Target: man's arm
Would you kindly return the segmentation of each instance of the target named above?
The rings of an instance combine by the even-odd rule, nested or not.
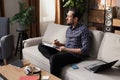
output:
[[[81,53],[85,54],[88,53],[88,52],[90,48],[90,33],[88,29],[85,29],[83,30],[81,35],[82,35],[81,39],[82,47],[79,49],[81,49]]]
[[[82,37],[81,36],[81,41],[82,47],[80,48],[67,48],[63,46],[59,47],[59,49],[57,50],[62,51],[73,53],[80,54],[88,53],[90,46],[90,36],[89,31],[85,29],[85,31],[84,29],[81,35]]]
[[[81,49],[79,48],[67,48],[63,46],[62,46],[58,48],[59,51],[63,51],[71,53],[81,54]]]

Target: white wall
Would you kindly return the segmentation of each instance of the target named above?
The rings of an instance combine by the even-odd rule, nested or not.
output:
[[[20,0],[4,0],[5,6],[5,16],[10,18],[16,13],[20,10],[19,9],[18,1],[22,1]],[[18,36],[18,32],[17,34],[16,29],[17,25],[13,25],[11,26],[10,24],[10,33],[14,35],[15,46],[17,41]]]
[[[40,29],[41,35],[43,35],[47,25],[49,22],[54,22],[55,20],[55,0],[40,0]]]

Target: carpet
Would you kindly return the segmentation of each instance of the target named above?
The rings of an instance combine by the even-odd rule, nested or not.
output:
[[[18,60],[20,60],[20,56],[18,55],[16,56],[11,56],[11,57],[7,59],[7,64],[12,64],[14,62]],[[1,66],[5,65],[3,64],[3,60],[0,60],[0,66]]]

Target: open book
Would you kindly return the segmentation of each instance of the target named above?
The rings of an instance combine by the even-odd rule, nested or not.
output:
[[[55,45],[44,42],[42,42],[43,45],[53,48],[59,48],[59,46],[55,46]]]

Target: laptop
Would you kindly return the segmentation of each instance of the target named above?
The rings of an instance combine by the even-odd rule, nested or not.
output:
[[[99,64],[93,64],[86,67],[85,68],[90,71],[96,73],[100,72],[107,69],[109,69],[119,60],[115,60],[115,61],[110,62],[106,63],[108,62],[103,62]],[[97,66],[92,66],[95,65]]]

